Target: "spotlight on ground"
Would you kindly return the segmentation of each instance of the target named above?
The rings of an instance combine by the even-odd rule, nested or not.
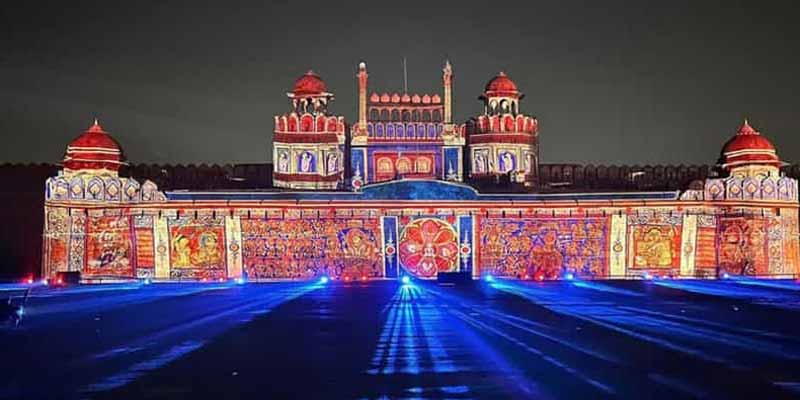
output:
[[[405,275],[403,275],[401,279],[402,284],[406,285],[410,284],[411,280],[409,276]]]
[[[653,277],[649,272],[645,272],[643,275],[643,279],[648,280],[652,280],[653,278]]]
[[[570,272],[568,273],[566,273],[564,277],[565,279],[570,281],[574,279],[574,274]]]
[[[730,279],[730,275],[726,272],[724,273],[723,273],[721,277],[724,279]]]
[[[495,279],[494,279],[493,275],[489,274],[487,274],[484,276],[484,280],[487,282],[494,282]]]
[[[329,278],[326,276],[322,276],[319,280],[320,283],[323,284],[327,284],[329,282]]]
[[[143,284],[145,285],[149,285],[151,284],[151,280],[148,278],[147,278],[143,280]]]
[[[235,279],[236,284],[241,285],[245,283],[245,279],[243,277],[239,277]]]

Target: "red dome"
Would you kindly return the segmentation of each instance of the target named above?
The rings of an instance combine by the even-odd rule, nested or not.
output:
[[[520,93],[516,85],[504,72],[500,72],[497,76],[492,79],[486,84],[485,89],[484,96],[488,97],[493,96],[499,96],[518,97]]]
[[[69,144],[66,151],[63,164],[64,168],[71,171],[104,169],[116,172],[122,163],[122,152],[118,143],[106,132],[102,128],[96,120],[93,125]]]
[[[746,119],[736,135],[725,144],[722,151],[723,165],[727,170],[733,167],[748,165],[771,165],[779,168],[781,163],[774,146],[770,141],[750,126]]]
[[[296,80],[293,91],[294,95],[298,96],[319,95],[327,93],[327,88],[324,82],[317,74],[310,70],[308,72]]]

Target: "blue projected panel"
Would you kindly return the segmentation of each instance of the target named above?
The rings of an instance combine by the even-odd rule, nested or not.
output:
[[[397,217],[393,216],[383,216],[381,222],[383,233],[383,256],[385,273],[385,277],[390,278],[398,278],[398,262],[397,247],[398,225]]]
[[[460,148],[454,147],[448,147],[443,149],[443,179],[454,181],[461,181],[461,165]]]
[[[351,148],[351,179],[350,183],[352,188],[357,190],[366,183],[367,166],[365,160],[365,148]]]
[[[460,262],[460,267],[458,271],[468,273],[474,277],[477,272],[474,267],[474,236],[474,217],[470,215],[463,215],[458,217],[459,244]]]

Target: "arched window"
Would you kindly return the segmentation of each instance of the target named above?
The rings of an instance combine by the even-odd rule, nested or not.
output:
[[[437,109],[433,111],[433,117],[432,117],[434,122],[442,122],[442,115],[441,111]]]
[[[431,114],[429,110],[424,110],[422,113],[422,121],[425,122],[430,122],[431,120]]]
[[[378,173],[383,174],[393,174],[394,170],[391,159],[387,157],[382,157],[377,160],[376,166]]]
[[[389,119],[389,112],[387,109],[383,109],[382,111],[381,109],[381,116],[380,120],[383,121],[388,121]]]
[[[420,157],[415,160],[415,169],[417,173],[426,173],[426,174],[431,172],[431,163],[428,157]]]
[[[409,122],[411,119],[411,113],[407,110],[403,110],[402,113],[402,121],[405,122]]]
[[[369,114],[369,120],[373,121],[377,121],[379,118],[379,112],[377,109],[371,108]]]
[[[393,109],[391,112],[391,119],[392,121],[396,121],[400,120],[400,114],[398,110],[397,109]]]

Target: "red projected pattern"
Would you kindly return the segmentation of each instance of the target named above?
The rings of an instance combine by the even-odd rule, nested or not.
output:
[[[401,263],[409,273],[419,277],[434,277],[439,272],[452,272],[456,270],[458,257],[457,234],[451,225],[444,221],[431,218],[416,219],[408,224],[403,231],[399,243],[399,255]]]
[[[482,268],[497,276],[513,277],[525,279],[549,279],[556,278],[567,271],[583,277],[603,277],[608,275],[608,258],[607,254],[609,221],[609,217],[563,218],[489,218],[479,218],[479,262]]]
[[[300,219],[274,219],[264,220],[242,219],[243,260],[248,277],[258,279],[306,279],[318,276],[328,276],[335,279],[357,280],[362,278],[383,276],[382,257],[379,250],[380,224],[378,218],[350,218]]]
[[[105,216],[88,218],[87,231],[87,254],[86,265],[82,275],[89,276],[134,277],[131,247],[131,229],[129,217]]]

